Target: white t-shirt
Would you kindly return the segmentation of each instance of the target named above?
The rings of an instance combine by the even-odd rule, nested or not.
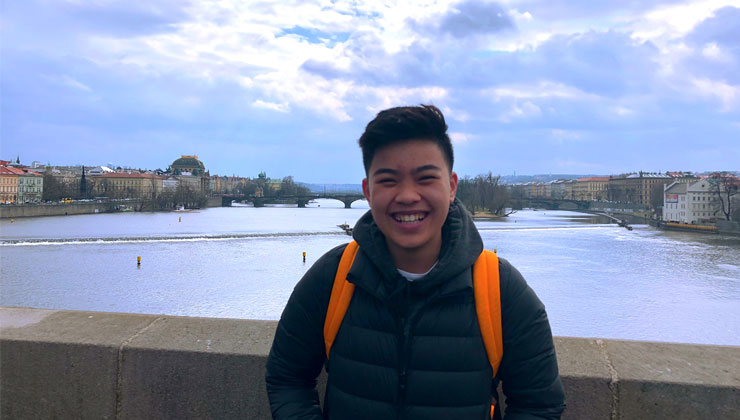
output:
[[[397,269],[398,272],[409,281],[415,281],[423,278],[424,277],[436,267],[437,263],[436,261],[431,268],[425,272],[423,273],[413,273],[402,270],[401,269]]]

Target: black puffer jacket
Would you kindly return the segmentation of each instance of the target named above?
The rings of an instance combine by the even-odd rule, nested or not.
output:
[[[347,279],[356,285],[352,301],[333,345],[327,367],[329,379],[323,417],[331,419],[488,419],[491,397],[495,388],[476,316],[472,287],[472,265],[482,250],[482,241],[467,211],[456,200],[443,227],[443,245],[438,264],[424,279],[410,283],[398,273],[389,254],[384,238],[368,211],[354,228],[354,238],[361,247]],[[281,317],[267,364],[267,388],[274,419],[322,419],[316,390],[316,378],[325,360],[323,326],[334,277],[345,245],[328,252],[310,269],[296,287]],[[504,356],[496,379],[502,381],[507,404],[506,419],[557,419],[564,407],[562,386],[559,378],[550,329],[544,307],[516,269],[500,258]]]

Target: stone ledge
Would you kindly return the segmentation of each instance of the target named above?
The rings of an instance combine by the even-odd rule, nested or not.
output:
[[[276,321],[199,318],[20,308],[0,308],[0,418],[35,418],[158,419],[167,418],[270,419],[264,383],[265,363],[273,337]],[[740,347],[658,343],[580,338],[556,337],[555,343],[568,406],[563,419],[626,419],[643,418],[681,420],[707,417],[730,418],[740,411]]]

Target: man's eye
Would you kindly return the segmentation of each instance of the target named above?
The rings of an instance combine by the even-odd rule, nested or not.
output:
[[[426,175],[419,178],[420,181],[432,181],[437,179],[437,176],[431,175]]]
[[[395,182],[395,180],[390,178],[386,178],[384,179],[380,179],[378,182],[378,183],[383,184],[390,184]]]

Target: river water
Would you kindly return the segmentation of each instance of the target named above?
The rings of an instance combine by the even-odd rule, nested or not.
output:
[[[344,209],[338,201],[320,200],[309,208],[281,207],[247,207],[213,208],[194,212],[105,214],[0,220],[0,305],[43,308],[277,320],[296,282],[322,253],[350,239],[335,225],[355,222],[367,209],[366,203],[356,201],[354,209]],[[519,269],[547,307],[554,335],[715,344],[740,345],[740,237],[663,231],[637,224],[632,232],[609,223],[601,217],[565,211],[538,211],[524,210],[503,219],[476,222],[487,249],[495,249]],[[141,267],[136,266],[137,255],[142,257]]]

